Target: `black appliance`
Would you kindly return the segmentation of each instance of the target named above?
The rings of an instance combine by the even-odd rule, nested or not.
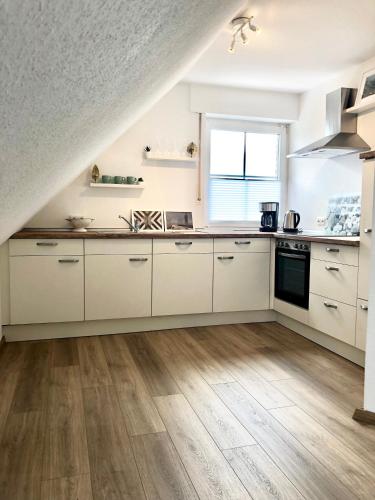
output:
[[[259,211],[262,212],[261,221],[261,226],[258,231],[265,232],[277,232],[278,222],[279,202],[260,202],[259,205]]]
[[[276,241],[275,258],[275,286],[274,295],[279,299],[305,309],[309,309],[309,287],[310,265],[310,245],[308,242],[279,239]]]

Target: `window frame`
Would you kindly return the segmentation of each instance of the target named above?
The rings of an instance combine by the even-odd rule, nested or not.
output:
[[[251,221],[221,221],[209,219],[208,195],[210,174],[210,164],[211,130],[217,130],[236,131],[254,133],[275,133],[280,135],[279,142],[279,165],[277,178],[271,177],[246,176],[244,177],[225,175],[214,175],[214,177],[231,180],[236,180],[248,182],[258,182],[271,181],[280,182],[281,186],[280,195],[279,214],[284,212],[286,197],[287,179],[286,158],[287,124],[283,124],[272,122],[255,122],[250,120],[216,117],[205,114],[203,126],[202,142],[203,162],[202,175],[204,215],[204,222],[205,226],[216,227],[228,227],[233,226],[255,228],[259,228],[260,218],[259,213],[259,219]]]

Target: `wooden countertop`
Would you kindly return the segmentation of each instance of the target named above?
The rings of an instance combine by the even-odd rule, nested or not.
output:
[[[360,242],[360,237],[338,237],[306,235],[302,233],[295,234],[285,233],[271,233],[245,230],[227,231],[214,230],[210,231],[174,232],[144,232],[134,233],[127,230],[98,230],[92,229],[85,232],[78,232],[67,229],[62,230],[46,229],[23,229],[12,236],[11,238],[18,239],[98,239],[150,239],[154,238],[171,239],[179,239],[224,238],[278,238],[300,240],[313,242],[337,244],[351,246],[359,246]]]

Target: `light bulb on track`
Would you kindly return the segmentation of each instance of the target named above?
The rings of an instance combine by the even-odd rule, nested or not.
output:
[[[257,34],[259,33],[260,29],[253,23],[254,17],[245,17],[244,16],[233,19],[231,23],[232,33],[232,38],[230,46],[228,48],[228,52],[233,54],[235,51],[236,40],[240,38],[243,45],[248,45],[249,41],[248,33],[251,31]]]
[[[235,52],[235,44],[236,40],[234,36],[233,35],[231,43],[228,49],[228,52],[232,54]]]

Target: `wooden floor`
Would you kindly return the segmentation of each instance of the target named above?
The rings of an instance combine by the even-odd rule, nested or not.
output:
[[[363,369],[323,349],[275,323],[197,328],[99,337],[7,344],[0,358],[0,500],[19,500],[230,499],[375,499],[375,428],[359,424],[351,419],[354,408],[361,406],[363,386]]]

